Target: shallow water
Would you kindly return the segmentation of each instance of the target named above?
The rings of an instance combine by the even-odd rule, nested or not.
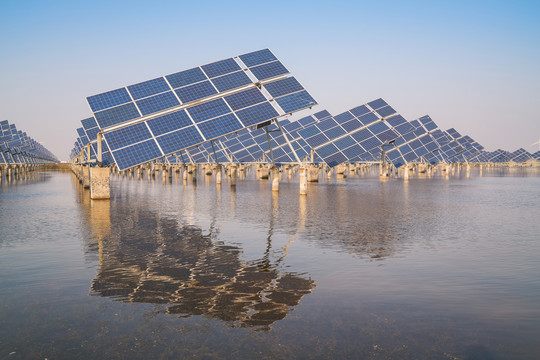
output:
[[[252,172],[232,190],[226,181],[217,189],[214,178],[199,174],[196,184],[189,178],[185,185],[178,175],[168,182],[112,176],[112,201],[92,201],[71,173],[36,173],[29,177],[0,183],[0,358],[258,358],[491,359],[536,359],[540,351],[540,200],[540,172],[536,169],[485,169],[444,177],[379,180],[374,171],[309,185],[307,197],[299,197],[297,174],[283,174],[279,195],[271,193],[269,180],[255,180]]]

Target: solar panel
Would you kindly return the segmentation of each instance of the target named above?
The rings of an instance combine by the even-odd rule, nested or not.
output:
[[[281,116],[314,106],[316,102],[311,96],[268,49],[258,51],[219,61],[169,75],[88,97],[87,99],[99,129],[104,130],[104,138],[120,170],[158,158],[207,141],[213,140],[244,128],[264,123]],[[322,113],[318,116],[327,116]]]

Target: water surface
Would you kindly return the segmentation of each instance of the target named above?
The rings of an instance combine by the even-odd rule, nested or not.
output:
[[[536,359],[540,349],[537,339],[540,333],[540,179],[538,169],[484,169],[481,176],[477,168],[468,176],[463,172],[448,176],[414,176],[407,182],[396,178],[381,182],[374,171],[321,182],[309,187],[307,197],[299,196],[297,174],[283,174],[279,194],[271,193],[269,180],[257,181],[251,172],[232,190],[226,180],[219,189],[212,178],[199,174],[196,184],[191,178],[184,184],[178,175],[163,184],[161,178],[138,180],[128,177],[113,176],[111,201],[93,201],[70,173],[41,173],[0,183],[0,358],[253,358],[496,359]]]

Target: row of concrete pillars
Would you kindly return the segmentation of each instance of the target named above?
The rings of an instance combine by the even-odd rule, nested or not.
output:
[[[448,175],[460,174],[461,172],[465,171],[467,177],[470,176],[471,166],[469,163],[465,164],[461,164],[457,163],[453,164],[443,164],[443,163],[434,165],[428,164],[415,164],[405,165],[397,168],[390,164],[379,164],[379,175],[382,177],[401,177],[405,180],[408,180],[411,174],[425,174],[428,178],[434,175],[438,172]],[[483,164],[477,164],[481,173],[483,169]]]
[[[40,165],[32,164],[0,164],[0,177],[9,177],[16,176],[32,171],[34,171],[40,167]]]
[[[73,172],[85,189],[89,189],[92,200],[110,199],[110,169],[107,167],[92,167],[88,165],[75,164],[71,166],[72,173]]]
[[[367,169],[369,165],[362,164],[354,165],[343,164],[333,168],[329,168],[317,165],[310,164],[300,165],[286,165],[282,167],[278,167],[267,164],[254,164],[250,165],[238,164],[223,164],[225,165],[210,164],[164,165],[151,163],[126,170],[120,172],[117,167],[113,167],[113,173],[123,176],[135,177],[139,180],[145,176],[149,179],[159,177],[160,173],[164,183],[168,179],[172,179],[174,173],[181,173],[184,181],[188,181],[188,175],[191,181],[197,181],[197,175],[199,172],[207,176],[216,175],[216,185],[222,185],[223,174],[228,177],[229,186],[235,187],[239,177],[244,178],[247,171],[254,171],[258,180],[271,179],[272,185],[272,191],[279,192],[279,185],[280,173],[287,173],[291,177],[294,172],[299,171],[299,176],[300,194],[307,195],[307,183],[318,183],[321,172],[325,172],[329,178],[334,172],[339,177],[346,178],[349,173]]]

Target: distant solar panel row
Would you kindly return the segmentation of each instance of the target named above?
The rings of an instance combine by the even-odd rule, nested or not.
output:
[[[38,164],[58,162],[58,159],[47,149],[42,145],[27,135],[26,132],[21,131],[16,128],[15,124],[11,124],[6,120],[0,121],[0,164]]]

